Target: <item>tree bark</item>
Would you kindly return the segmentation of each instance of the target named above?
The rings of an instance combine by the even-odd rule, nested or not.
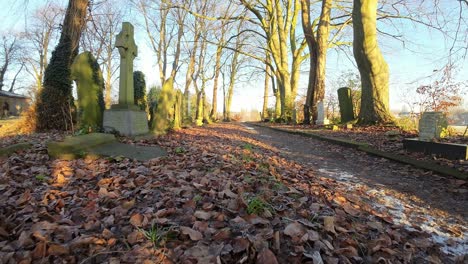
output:
[[[61,35],[57,46],[54,51],[50,62],[44,74],[44,85],[39,97],[37,108],[37,129],[42,130],[53,129],[64,130],[74,121],[70,119],[72,97],[71,64],[78,53],[79,41],[85,25],[87,11],[90,0],[69,0],[69,2],[63,24]]]
[[[313,33],[313,26],[310,19],[310,0],[301,0],[302,14],[302,25],[305,37],[309,48],[310,58],[309,80],[305,105],[304,106],[304,123],[309,124],[317,119],[317,106],[318,102],[323,101],[325,96],[325,81],[326,59],[326,55],[328,47],[328,42],[330,22],[331,5],[334,0],[322,0],[322,8],[316,37]]]
[[[361,76],[362,89],[361,102],[361,107],[358,119],[358,124],[388,124],[394,121],[389,109],[389,69],[378,46],[377,37],[376,20],[377,0],[354,0],[353,11],[352,15],[354,32],[353,49],[354,56]]]
[[[264,90],[264,96],[262,112],[262,117],[263,121],[269,118],[268,113],[268,99],[269,83],[271,72],[270,66],[271,60],[269,53],[266,50],[266,54],[265,58],[266,62],[265,67],[265,71]]]

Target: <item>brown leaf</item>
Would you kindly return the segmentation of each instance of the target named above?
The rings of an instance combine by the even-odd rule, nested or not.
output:
[[[296,237],[301,237],[307,232],[305,228],[299,223],[298,222],[295,222],[291,223],[287,226],[286,227],[284,231],[284,234],[289,236],[293,238]]]
[[[16,201],[16,205],[19,206],[20,206],[28,202],[31,198],[31,191],[28,189],[26,189],[19,199]]]
[[[49,255],[53,255],[57,256],[62,255],[67,255],[71,252],[69,252],[69,248],[61,245],[53,244],[51,245],[49,245],[48,252]]]
[[[143,222],[145,217],[142,215],[138,213],[134,214],[133,214],[130,219],[130,223],[134,226],[137,227],[141,227],[143,226]]]
[[[359,256],[356,248],[351,246],[348,246],[348,247],[337,249],[334,252],[339,255],[343,255],[349,258],[355,257]]]
[[[127,236],[127,239],[128,243],[132,245],[137,243],[143,241],[144,235],[140,232],[141,231],[135,230]]]
[[[211,218],[212,214],[213,213],[202,211],[196,211],[194,214],[194,216],[198,219],[205,220],[209,220]]]
[[[360,213],[359,211],[354,208],[351,204],[347,203],[343,206],[344,211],[350,215],[355,217],[359,215]]]
[[[35,260],[36,259],[42,258],[46,256],[46,242],[40,241],[42,242],[37,243],[36,246],[33,251],[32,256]]]
[[[257,256],[256,263],[259,264],[278,264],[277,258],[276,257],[272,251],[267,248],[264,248]]]
[[[135,201],[137,200],[133,199],[129,201],[124,201],[122,205],[122,208],[127,209],[127,210],[132,208],[135,204]]]
[[[245,238],[235,238],[233,244],[233,252],[235,253],[239,253],[247,250],[250,244],[249,240]]]
[[[190,239],[196,241],[201,240],[203,237],[203,235],[199,232],[191,228],[182,226],[180,228],[182,234],[187,235],[189,235]]]
[[[30,233],[25,231],[22,231],[18,239],[18,246],[22,248],[25,248],[33,245],[34,243],[34,242],[30,237]]]
[[[335,218],[332,216],[325,216],[324,219],[324,229],[329,232],[336,234],[336,232],[334,226],[334,222]]]

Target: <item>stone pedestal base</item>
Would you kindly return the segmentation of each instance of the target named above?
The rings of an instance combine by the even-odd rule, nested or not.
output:
[[[329,120],[325,118],[326,119],[318,120],[317,119],[316,124],[319,125],[329,125],[330,123],[330,121]]]
[[[138,110],[128,109],[110,109],[110,110],[104,110],[103,125],[105,131],[110,131],[115,130],[120,134],[126,136],[132,136],[144,134],[149,132],[146,112]]]

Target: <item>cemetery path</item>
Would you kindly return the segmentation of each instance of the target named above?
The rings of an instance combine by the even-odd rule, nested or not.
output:
[[[346,193],[353,193],[364,201],[371,203],[375,209],[388,217],[391,223],[403,225],[408,229],[422,230],[432,235],[434,241],[448,241],[447,251],[453,253],[468,252],[468,210],[467,206],[468,198],[467,181],[446,177],[385,159],[368,155],[359,151],[310,138],[269,129],[248,124],[242,124],[240,128],[252,138],[274,147],[279,151],[279,156],[301,163],[316,172],[318,176],[332,179],[340,183],[340,189]]]

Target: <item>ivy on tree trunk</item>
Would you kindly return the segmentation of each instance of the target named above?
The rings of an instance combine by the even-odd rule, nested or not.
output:
[[[63,24],[60,40],[53,53],[49,64],[45,71],[43,88],[40,93],[37,104],[37,129],[42,130],[54,129],[61,130],[67,130],[73,125],[72,110],[73,103],[72,92],[71,65],[78,52],[79,42],[85,23],[89,0],[69,0],[69,2]]]

